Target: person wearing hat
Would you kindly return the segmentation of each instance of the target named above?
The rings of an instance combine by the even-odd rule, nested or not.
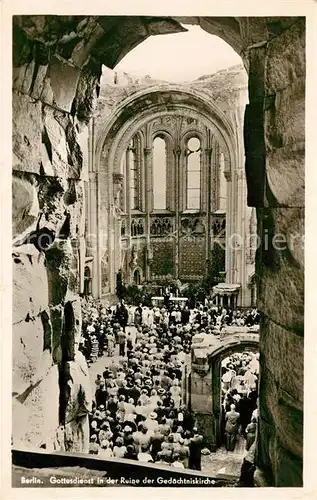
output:
[[[107,400],[108,395],[106,389],[104,382],[102,381],[99,386],[95,393],[95,399],[97,407],[100,407],[100,405],[105,405]]]
[[[110,446],[110,441],[108,440],[103,440],[100,445],[100,447],[98,455],[101,458],[113,458],[114,455]]]
[[[185,468],[183,462],[180,461],[180,457],[178,453],[174,453],[172,457],[172,461],[171,466],[176,468],[183,469]]]
[[[123,357],[125,356],[126,340],[126,334],[125,329],[121,328],[120,329],[117,334],[118,341],[119,345],[119,356]]]
[[[124,440],[122,437],[118,437],[115,442],[115,445],[113,449],[113,454],[115,458],[123,458],[126,452],[126,448],[124,445]]]
[[[189,469],[200,470],[201,470],[201,453],[203,438],[202,436],[198,434],[198,429],[194,427],[193,432],[194,436],[190,439],[189,446],[189,459],[188,466],[189,464]]]
[[[162,451],[158,453],[157,457],[157,461],[156,463],[164,465],[170,465],[170,454],[165,452],[166,451]]]
[[[162,419],[165,415],[165,409],[162,404],[162,402],[160,399],[157,403],[156,408],[154,410],[157,415],[157,420],[159,424],[161,423]]]
[[[97,435],[93,434],[90,439],[89,450],[89,454],[92,454],[97,455],[99,451],[99,445],[97,442]]]
[[[111,431],[109,422],[105,421],[101,426],[101,429],[98,435],[99,443],[100,443],[105,440],[111,441],[111,440],[113,436],[113,432]]]
[[[145,422],[145,426],[147,427],[149,433],[154,434],[154,432],[157,428],[158,429],[157,415],[154,411],[152,412],[151,412]]]
[[[147,463],[153,461],[153,459],[150,453],[149,454],[149,450],[148,446],[144,445],[142,445],[140,450],[138,454],[138,461]]]
[[[129,392],[131,398],[133,399],[134,405],[136,405],[139,398],[141,394],[141,392],[139,386],[136,379],[135,384],[133,384]]]
[[[127,444],[125,455],[124,453],[124,458],[132,460],[138,460],[138,454],[134,445],[133,444],[129,444],[128,446]]]
[[[174,454],[178,453],[177,454],[179,455],[179,459],[182,463],[184,466],[184,468],[188,468],[189,448],[188,446],[185,446],[185,443],[183,438],[180,438],[178,443],[175,443],[174,448]]]
[[[150,439],[150,442],[151,456],[154,462],[157,460],[157,456],[158,454],[162,449],[162,444],[164,441],[164,436],[159,427],[161,426],[158,426],[154,431]]]
[[[180,407],[181,401],[181,388],[180,388],[178,379],[174,379],[171,387],[170,390],[171,397],[174,401],[175,408],[177,409]]]
[[[126,401],[125,404],[125,414],[124,419],[127,420],[135,421],[136,417],[136,409],[135,407],[133,398],[129,398],[127,403]]]

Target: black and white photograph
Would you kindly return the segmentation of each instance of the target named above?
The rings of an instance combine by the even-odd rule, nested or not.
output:
[[[11,429],[9,423],[11,489],[132,487],[171,488],[304,488],[304,393],[305,195],[306,15],[286,15],[229,17],[214,15],[212,1],[206,15],[139,15],[126,12],[114,15],[77,10],[70,15],[51,13],[16,13],[11,17],[12,81],[12,191],[4,218],[9,218],[12,203],[12,264],[12,277],[12,360],[6,375],[6,384],[12,383],[8,404],[12,407]]]

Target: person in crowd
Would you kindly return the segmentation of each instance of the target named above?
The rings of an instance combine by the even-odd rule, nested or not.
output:
[[[227,451],[234,451],[239,427],[239,423],[240,415],[236,410],[235,404],[230,404],[230,411],[226,413],[225,418],[226,446]]]
[[[95,336],[98,342],[98,354],[105,352],[110,356],[102,376],[98,374],[95,381],[95,398],[94,407],[89,417],[91,439],[89,452],[102,456],[168,464],[174,467],[201,470],[201,452],[204,437],[198,431],[193,413],[184,405],[182,392],[184,368],[189,359],[185,353],[190,353],[192,338],[198,331],[214,332],[216,310],[207,304],[203,306],[198,304],[195,313],[187,308],[173,307],[171,302],[168,307],[142,308],[141,320],[133,327],[123,324],[121,310],[127,307],[124,302],[113,308],[102,306],[98,302],[86,301],[83,322],[83,337],[86,342],[80,344],[80,349],[84,349],[86,343],[91,344],[91,349],[86,348],[87,361],[95,357],[92,347]],[[222,387],[224,426],[227,434],[237,435],[241,423],[241,437],[245,431],[248,444],[252,441],[253,421],[250,425],[252,413],[256,405],[257,373],[258,358],[252,353],[248,351],[231,355],[222,368]],[[225,321],[229,324],[236,317],[228,308]],[[113,357],[115,342],[119,344],[120,356]],[[234,449],[232,436],[227,441],[227,448]]]
[[[257,421],[255,417],[253,417],[250,424],[247,425],[246,430],[246,450],[249,451],[251,447],[254,442],[256,437],[257,425]]]
[[[117,306],[116,311],[116,318],[121,328],[125,331],[126,327],[128,323],[129,313],[124,300],[122,299]]]
[[[239,481],[236,486],[243,487],[254,487],[253,478],[255,470],[255,462],[256,444],[254,441],[244,458],[241,470]]]
[[[204,437],[198,434],[198,429],[194,427],[193,432],[194,436],[190,439],[189,444],[189,462],[188,464],[190,469],[199,470],[201,470],[201,453],[203,438]]]

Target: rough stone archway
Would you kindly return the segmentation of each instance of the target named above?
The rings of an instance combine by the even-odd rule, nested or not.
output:
[[[59,361],[37,339],[44,335],[40,315],[46,310],[52,321],[53,352],[57,352],[64,305],[69,299],[67,295],[79,293],[81,277],[76,274],[85,253],[82,214],[84,185],[81,146],[81,133],[91,117],[97,97],[102,63],[111,68],[135,46],[151,35],[185,31],[178,21],[200,24],[202,28],[223,38],[241,55],[249,74],[249,102],[245,117],[246,172],[248,184],[248,204],[257,208],[258,229],[262,244],[256,256],[258,283],[258,306],[262,313],[260,348],[261,355],[260,424],[257,465],[263,470],[269,484],[276,486],[302,486],[303,399],[304,255],[301,238],[304,234],[305,42],[305,19],[297,17],[271,18],[208,17],[178,18],[82,16],[15,16],[13,20],[13,167],[15,182],[21,180],[24,196],[16,197],[13,214],[15,234],[13,290],[14,384],[14,418],[20,439],[31,447],[53,432],[56,421],[41,417],[39,426],[32,426],[35,416],[47,414],[47,383],[52,394],[59,394],[56,365]],[[65,221],[65,210],[70,214],[70,238],[78,242],[77,249],[64,245],[61,272],[55,274],[65,285],[57,298],[49,296],[44,252],[22,243],[26,234],[35,230],[38,217],[35,197],[43,214],[40,227],[58,233]],[[271,237],[281,233],[286,237],[283,250],[264,245],[267,233]],[[17,418],[23,411],[27,412],[25,433]],[[30,394],[23,404],[18,403],[18,396],[30,388]],[[84,377],[77,371],[75,377]],[[26,371],[25,359],[30,369]]]
[[[220,373],[222,360],[234,353],[249,350],[255,352],[259,351],[259,333],[240,333],[238,334],[230,334],[222,339],[214,338],[214,344],[208,350],[197,348],[193,350],[192,357],[192,367],[190,375],[190,383],[188,386],[188,398],[190,402],[191,410],[194,412],[200,427],[204,432],[206,445],[214,452],[221,445],[221,378]]]
[[[120,232],[116,228],[112,217],[107,216],[113,213],[114,193],[116,186],[116,176],[120,175],[121,158],[133,135],[139,130],[155,119],[175,115],[196,120],[210,130],[224,152],[226,178],[230,187],[229,205],[238,207],[246,202],[242,198],[238,204],[235,193],[239,191],[238,184],[244,182],[245,187],[245,177],[239,179],[239,172],[243,173],[244,167],[243,138],[241,120],[238,127],[236,123],[240,108],[229,108],[224,110],[210,98],[206,92],[191,88],[185,85],[165,85],[154,85],[148,88],[135,91],[116,106],[104,123],[99,124],[94,142],[94,160],[91,164],[91,169],[94,173],[94,179],[90,184],[90,210],[93,215],[89,220],[88,234],[108,234],[107,238],[97,237],[94,255],[93,292],[96,297],[103,296],[105,292],[102,288],[100,277],[103,272],[103,265],[102,256],[107,250],[111,256],[109,268],[110,293],[115,293],[115,277],[119,263],[115,265],[117,249],[120,244],[120,239],[110,244],[114,235],[118,236]],[[150,152],[151,136],[150,127],[143,140],[143,146],[148,152],[144,164],[144,170],[151,171],[151,156]],[[180,149],[184,139],[179,131],[172,143],[171,149],[175,152]],[[227,220],[227,234],[229,240],[231,228],[238,225],[232,220],[235,216],[232,209]],[[228,276],[232,275],[233,259],[231,254],[226,257],[230,265],[227,270]],[[210,149],[211,145],[206,143],[205,147]],[[107,247],[101,242],[106,241]],[[246,99],[245,94],[241,100]]]

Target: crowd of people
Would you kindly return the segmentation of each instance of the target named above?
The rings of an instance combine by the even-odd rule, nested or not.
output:
[[[182,402],[182,388],[184,368],[189,361],[192,337],[199,332],[213,333],[219,315],[223,324],[231,323],[239,318],[253,325],[257,320],[257,310],[242,314],[224,309],[219,310],[205,304],[193,310],[165,303],[160,307],[127,307],[123,300],[116,306],[111,307],[88,298],[83,301],[83,333],[80,348],[90,364],[103,354],[111,358],[105,367],[103,373],[98,374],[95,383],[95,399],[90,417],[90,453],[105,457],[127,458],[144,462],[160,463],[180,468],[201,469],[201,454],[204,438],[199,434],[194,416]],[[248,436],[253,434],[247,419],[251,409],[250,423],[255,404],[254,399],[256,388],[253,376],[257,369],[252,352],[239,355],[233,355],[223,369],[222,386],[227,450],[233,450],[237,432],[229,432],[228,428],[236,417],[239,431]],[[243,409],[244,398],[250,403],[250,407]],[[126,325],[134,325],[134,336],[131,328]],[[248,444],[252,439],[247,437]]]
[[[88,361],[93,363],[100,356],[106,354],[113,357],[115,345],[119,343],[120,355],[123,356],[125,347],[130,345],[129,332],[125,332],[126,326],[133,323],[135,327],[158,327],[177,336],[183,336],[183,348],[185,353],[189,353],[192,334],[199,332],[218,334],[227,326],[239,326],[253,327],[259,324],[259,313],[255,307],[247,310],[239,309],[232,310],[225,307],[216,307],[206,301],[205,305],[200,304],[197,308],[189,310],[188,306],[181,307],[165,300],[162,306],[149,307],[140,305],[136,307],[128,306],[122,300],[117,307],[112,307],[96,302],[89,297],[83,300],[83,333],[80,348]]]
[[[223,421],[223,429],[225,437],[225,443],[227,451],[234,451],[236,444],[238,435],[243,436],[246,441],[246,449],[248,452],[255,440],[257,428],[257,418],[258,414],[257,405],[259,365],[259,354],[251,351],[245,351],[241,353],[235,353],[222,362],[222,376],[221,385],[222,389]]]

